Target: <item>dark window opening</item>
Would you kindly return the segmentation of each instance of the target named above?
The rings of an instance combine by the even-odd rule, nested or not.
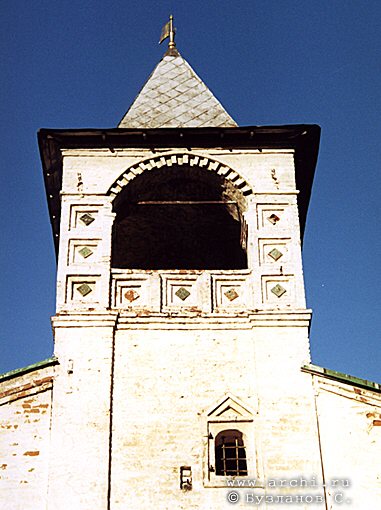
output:
[[[114,209],[116,216],[113,229],[112,267],[135,269],[242,269],[247,268],[247,258],[244,244],[245,234],[242,214],[245,209],[245,197],[233,184],[216,173],[201,168],[182,166],[171,166],[144,172],[128,184],[115,200]]]
[[[246,453],[242,435],[244,434],[237,430],[232,429],[222,431],[216,436],[215,445],[216,475],[223,476],[248,476],[247,466]]]

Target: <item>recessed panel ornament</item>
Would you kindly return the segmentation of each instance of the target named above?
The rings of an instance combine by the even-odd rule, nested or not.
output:
[[[89,247],[85,246],[78,251],[81,256],[86,259],[86,258],[90,257],[93,253],[93,252]]]
[[[131,303],[137,300],[140,296],[140,295],[136,290],[132,289],[128,289],[124,294],[125,299]]]
[[[186,289],[184,287],[180,287],[175,293],[176,296],[183,301],[184,301],[190,296],[190,292]]]
[[[273,248],[268,254],[274,261],[278,261],[283,255],[283,253],[279,250],[277,248]]]
[[[77,287],[77,291],[84,297],[91,293],[92,291],[92,289],[87,283],[83,283]]]
[[[88,213],[85,213],[81,215],[79,219],[84,225],[89,226],[95,219],[92,215]]]
[[[271,288],[271,292],[279,298],[281,297],[287,292],[286,289],[279,284],[278,284]]]
[[[275,225],[280,221],[280,217],[274,213],[267,217],[267,218],[270,223],[274,225]]]
[[[232,288],[225,292],[224,293],[224,294],[231,302],[238,298],[240,296],[234,288]]]

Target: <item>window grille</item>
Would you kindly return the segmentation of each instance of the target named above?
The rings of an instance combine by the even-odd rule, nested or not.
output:
[[[223,430],[216,436],[215,443],[216,475],[223,476],[248,476],[247,466],[246,452],[241,432],[237,430]]]

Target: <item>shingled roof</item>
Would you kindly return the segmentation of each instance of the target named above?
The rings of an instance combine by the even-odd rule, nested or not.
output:
[[[219,102],[182,56],[175,50],[171,55],[166,54],[156,67],[118,126],[120,128],[152,128],[205,127],[236,127],[237,125]]]

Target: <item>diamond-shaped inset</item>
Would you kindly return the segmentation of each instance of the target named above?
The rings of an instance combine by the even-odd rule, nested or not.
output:
[[[84,214],[80,216],[80,220],[87,226],[91,224],[95,219],[91,214],[87,213]]]
[[[124,296],[130,303],[136,300],[140,297],[139,293],[137,291],[133,289],[130,289],[125,292]]]
[[[279,260],[283,255],[284,254],[277,249],[278,248],[274,248],[267,254],[275,261]]]
[[[279,215],[278,217],[275,213],[271,214],[268,218],[267,216],[268,221],[274,225],[279,221],[280,221]]]
[[[223,294],[231,301],[233,301],[239,297],[239,295],[234,288],[232,288],[230,289]]]
[[[89,284],[83,283],[77,289],[80,294],[84,297],[90,293],[92,292],[92,288],[88,285]]]
[[[180,287],[175,293],[175,295],[179,298],[184,301],[189,297],[190,293],[188,290],[183,287]]]
[[[287,292],[286,289],[279,284],[278,284],[272,288],[271,291],[274,294],[279,298],[284,294]]]
[[[83,258],[87,258],[94,253],[93,252],[89,247],[88,249],[87,245],[79,250],[79,255],[80,253]]]

